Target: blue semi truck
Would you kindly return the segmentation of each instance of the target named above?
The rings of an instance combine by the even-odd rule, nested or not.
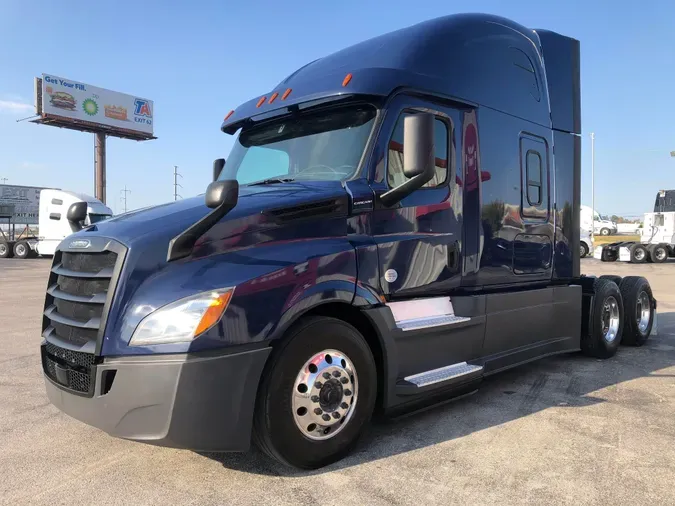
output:
[[[579,251],[580,165],[580,42],[547,30],[531,30],[502,17],[465,13],[434,19],[363,42],[301,67],[269,91],[226,114],[222,132],[237,136],[228,159],[215,160],[212,180],[205,195],[123,215],[90,226],[64,240],[54,257],[45,302],[41,351],[47,396],[61,411],[117,437],[197,451],[246,451],[253,440],[270,456],[292,467],[319,468],[346,456],[374,415],[394,416],[475,391],[484,377],[551,354],[579,351],[598,358],[612,358],[620,344],[641,345],[650,337],[657,305],[647,281],[640,277],[581,277]]]

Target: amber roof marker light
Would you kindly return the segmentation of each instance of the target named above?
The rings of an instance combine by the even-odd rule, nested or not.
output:
[[[351,82],[353,75],[352,77],[352,73],[348,73],[345,77],[342,82],[342,86],[345,87]]]
[[[226,121],[232,116],[235,111],[233,110],[232,110],[225,116],[224,121]]]
[[[278,96],[279,95],[278,92],[274,92],[271,96],[268,102],[271,105]]]
[[[283,94],[281,99],[284,100],[289,96],[293,89],[289,88]]]
[[[268,97],[264,96],[260,98],[256,105],[257,108],[261,107]]]

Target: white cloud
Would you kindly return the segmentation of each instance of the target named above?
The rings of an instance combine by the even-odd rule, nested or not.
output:
[[[21,113],[26,113],[34,109],[34,105],[22,102],[15,101],[9,100],[0,100],[0,113],[8,113],[12,114]]]

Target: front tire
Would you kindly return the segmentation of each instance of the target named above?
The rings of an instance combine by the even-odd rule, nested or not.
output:
[[[609,236],[610,234],[610,230],[607,228],[602,228],[600,231],[600,235],[605,236]]]
[[[325,317],[308,317],[293,327],[273,354],[258,392],[254,422],[254,441],[268,455],[284,464],[303,469],[316,469],[340,460],[351,451],[372,415],[377,394],[377,370],[371,351],[361,334],[352,326],[341,320]]]
[[[624,324],[624,312],[621,292],[615,282],[609,279],[597,278],[594,283],[593,288],[594,296],[590,310],[591,322],[586,335],[582,335],[581,344],[582,352],[588,356],[605,359],[614,356],[621,342]]]
[[[589,247],[583,242],[581,242],[580,245],[580,258],[585,258],[589,253]]]

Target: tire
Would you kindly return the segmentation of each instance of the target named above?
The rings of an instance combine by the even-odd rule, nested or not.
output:
[[[607,228],[602,228],[600,231],[600,235],[605,236],[609,236],[610,234],[610,230]]]
[[[665,263],[668,259],[669,254],[667,245],[662,244],[658,244],[656,245],[652,245],[648,248],[651,260],[655,263]]]
[[[30,254],[31,250],[28,244],[24,241],[19,241],[14,244],[13,252],[16,258],[23,259],[27,259]]]
[[[623,278],[621,276],[615,275],[603,275],[598,278],[600,279],[606,279],[612,281],[618,286],[620,286],[620,284]]]
[[[614,356],[621,342],[624,323],[623,299],[619,288],[613,280],[598,278],[593,285],[594,293],[591,304],[590,313],[591,324],[586,334],[581,337],[581,349],[584,354],[591,357],[606,359]]]
[[[10,246],[10,245],[3,241],[0,241],[0,258],[9,258],[13,256],[13,252]]]
[[[644,245],[640,244],[634,244],[630,249],[630,254],[631,262],[640,264],[646,262],[649,257],[649,253],[647,249]]]
[[[636,276],[628,276],[624,278],[619,286],[624,302],[624,321],[623,344],[631,346],[642,346],[648,339],[653,326],[654,314],[653,296],[651,288],[648,281],[644,277]],[[645,309],[645,305],[649,306]]]
[[[580,242],[580,258],[585,258],[589,253],[589,249],[587,245],[583,242]]]
[[[257,395],[253,432],[253,440],[266,454],[286,465],[303,469],[316,469],[340,460],[351,451],[372,415],[377,395],[377,370],[370,348],[359,332],[352,326],[340,320],[326,317],[308,317],[293,327],[273,354],[267,366]],[[333,377],[324,378],[323,373],[339,371],[340,364],[328,360],[328,351],[342,354],[352,366],[351,378],[348,370],[338,379],[346,385],[341,387]],[[326,398],[337,405],[334,410],[325,402]],[[324,395],[328,382],[335,385]],[[310,407],[302,413],[302,402]],[[326,416],[330,416],[330,421],[324,421]],[[320,394],[323,400],[318,402]]]

